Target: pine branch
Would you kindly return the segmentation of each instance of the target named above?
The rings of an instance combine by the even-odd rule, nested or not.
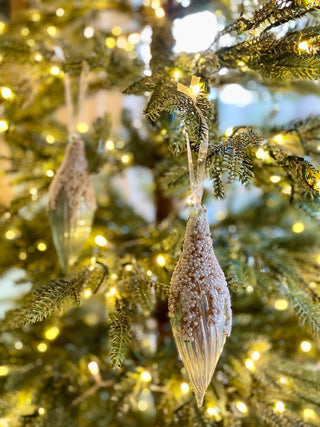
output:
[[[122,300],[121,302],[117,302],[117,306],[115,311],[111,313],[109,317],[110,323],[110,346],[111,344],[110,355],[111,360],[113,368],[120,368],[126,356],[128,349],[129,344],[131,340],[131,327],[130,320],[128,314],[129,314],[127,304]]]

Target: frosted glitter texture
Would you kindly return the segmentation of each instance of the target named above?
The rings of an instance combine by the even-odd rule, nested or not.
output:
[[[188,220],[182,253],[171,278],[169,301],[169,314],[177,348],[196,396],[198,406],[201,406],[205,392],[210,382],[225,342],[225,337],[230,335],[232,318],[230,296],[224,274],[214,254],[208,221],[205,207],[198,207],[192,209]]]
[[[96,207],[96,201],[93,187],[90,181],[88,170],[88,164],[85,155],[84,143],[79,139],[74,139],[67,147],[65,156],[50,186],[49,195],[48,210],[51,228],[54,242],[62,269],[66,272],[69,266],[73,264],[77,259],[85,241],[90,235],[93,218]]]

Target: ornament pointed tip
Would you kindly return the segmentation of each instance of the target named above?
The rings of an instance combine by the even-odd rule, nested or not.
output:
[[[205,392],[195,392],[196,402],[197,400],[197,406],[200,408],[203,404],[203,403]]]

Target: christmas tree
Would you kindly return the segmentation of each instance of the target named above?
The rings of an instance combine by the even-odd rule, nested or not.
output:
[[[1,244],[0,248],[1,324],[0,353],[0,427],[180,426],[320,426],[319,304],[320,134],[319,84],[320,70],[319,0],[246,0],[77,0],[12,0],[1,4],[0,39],[0,186]]]

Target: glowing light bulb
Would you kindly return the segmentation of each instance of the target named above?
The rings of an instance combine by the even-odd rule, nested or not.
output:
[[[37,244],[37,249],[42,252],[46,251],[47,250],[47,246],[45,242],[42,241]]]
[[[7,366],[3,365],[4,366],[0,366],[0,376],[6,376],[9,372],[9,368]]]
[[[124,154],[123,156],[122,154],[121,161],[122,163],[127,164],[130,162],[130,156],[128,154]]]
[[[303,41],[299,43],[298,46],[300,50],[307,51],[308,53],[309,49],[309,46],[307,42],[305,41]]]
[[[300,233],[304,231],[305,227],[303,223],[301,222],[297,222],[292,225],[292,231],[295,233]]]
[[[131,33],[128,37],[128,42],[134,44],[140,43],[139,42],[141,37],[139,33],[135,32],[136,33]]]
[[[281,413],[283,413],[284,412],[286,408],[285,409],[285,404],[281,401],[277,401],[274,406],[276,412]]]
[[[57,28],[54,26],[52,25],[47,27],[47,32],[50,36],[54,37],[57,33]]]
[[[166,262],[166,260],[164,256],[160,254],[156,257],[156,261],[158,265],[162,267],[165,266]]]
[[[153,379],[152,378],[151,374],[147,371],[143,371],[140,376],[141,380],[144,382],[149,382]]]
[[[284,137],[282,134],[278,134],[274,136],[273,139],[276,143],[280,143],[279,144],[283,141]]]
[[[16,236],[16,232],[13,230],[8,230],[5,234],[5,238],[9,240],[13,240]]]
[[[45,138],[47,142],[47,143],[52,144],[55,142],[55,139],[53,135],[49,134],[47,134]]]
[[[190,88],[194,97],[196,98],[199,94],[201,91],[202,85],[200,84],[196,84],[198,85],[191,86]]]
[[[40,407],[38,410],[39,415],[44,415],[46,411],[45,410],[43,407]]]
[[[7,131],[9,127],[8,122],[7,120],[1,119],[0,122],[0,133],[3,133]]]
[[[261,353],[259,351],[255,351],[251,354],[251,358],[255,361],[259,360],[261,356]]]
[[[220,408],[216,407],[209,406],[208,408],[207,406],[206,412],[209,417],[213,417],[218,415],[219,413],[219,409]]]
[[[108,293],[108,296],[111,297],[116,295],[117,293],[117,288],[115,287],[111,287]]]
[[[279,382],[284,385],[288,383],[287,379],[284,377],[280,377]]]
[[[2,21],[0,21],[0,35],[2,35],[6,30],[6,24]]]
[[[253,360],[248,358],[248,359],[245,360],[245,365],[248,370],[253,371],[255,370],[255,365],[253,361]]]
[[[46,175],[49,177],[53,177],[54,175],[54,171],[50,169],[46,171]]]
[[[87,123],[83,122],[79,122],[76,127],[78,132],[80,133],[84,133],[88,132],[89,128],[89,125]]]
[[[94,28],[90,26],[89,26],[85,28],[84,31],[84,37],[90,39],[88,38],[92,38],[94,34]]]
[[[39,343],[37,346],[37,350],[40,352],[46,352],[48,348],[47,344],[43,342]]]
[[[46,330],[44,335],[46,339],[51,340],[55,340],[58,336],[60,332],[59,328],[55,326],[52,326]]]
[[[273,183],[278,183],[281,179],[281,177],[276,175],[274,175],[270,177],[270,181]]]
[[[165,16],[165,12],[163,8],[159,7],[160,8],[155,9],[155,13],[156,17],[160,19],[164,17]]]
[[[96,244],[101,247],[106,246],[107,242],[107,240],[104,236],[100,235],[95,236],[95,240],[94,238]]]
[[[105,41],[105,44],[107,48],[111,49],[115,48],[116,44],[116,42],[115,38],[111,37],[107,37]]]
[[[126,48],[125,47],[127,43],[127,40],[125,36],[121,35],[122,36],[119,36],[116,42],[117,47],[120,49]]]
[[[25,37],[29,35],[30,33],[30,32],[29,28],[25,27],[24,27],[20,30],[20,34]]]
[[[285,299],[279,299],[275,301],[274,305],[275,309],[279,310],[280,311],[286,310],[288,307],[288,301]]]
[[[180,385],[181,392],[184,394],[186,394],[190,391],[190,387],[188,383],[184,382],[183,381]]]
[[[39,53],[37,53],[34,58],[35,58],[36,61],[39,62],[43,59],[42,55]]]
[[[99,367],[98,365],[95,361],[91,361],[90,363],[89,361],[88,368],[91,374],[95,376],[98,375],[100,370],[99,371]]]
[[[149,405],[148,401],[143,399],[140,399],[138,402],[138,409],[141,411],[146,411],[148,409]]]
[[[65,10],[62,8],[58,8],[56,11],[56,15],[59,17],[61,17],[65,14]]]
[[[303,411],[303,416],[305,420],[310,421],[317,421],[318,419],[318,417],[316,413],[313,409],[309,408],[305,408]]]
[[[85,299],[87,299],[91,297],[92,293],[91,289],[88,288],[84,290],[83,295]]]
[[[254,289],[250,284],[249,287],[248,285],[246,289],[247,293],[251,293],[255,290]]]
[[[113,28],[112,26],[111,32],[113,35],[118,36],[122,34],[122,28],[119,26],[114,26]]]
[[[5,99],[9,99],[13,97],[13,93],[11,89],[8,87],[1,87],[0,92],[1,92],[1,96]]]
[[[237,409],[240,413],[244,414],[248,413],[248,409],[246,404],[242,401],[236,401],[235,405]]]
[[[52,66],[50,69],[50,74],[54,76],[58,76],[59,75],[61,71],[59,67],[57,66]]]
[[[256,157],[259,159],[264,160],[268,160],[270,158],[269,153],[262,148],[259,148],[256,153]]]
[[[34,12],[31,17],[31,19],[33,22],[37,22],[40,21],[41,17],[40,13],[38,12]]]
[[[113,141],[111,140],[107,140],[105,144],[106,149],[111,151],[115,149],[115,145]]]
[[[309,352],[312,348],[312,344],[308,341],[303,341],[300,343],[300,347],[303,352]]]

